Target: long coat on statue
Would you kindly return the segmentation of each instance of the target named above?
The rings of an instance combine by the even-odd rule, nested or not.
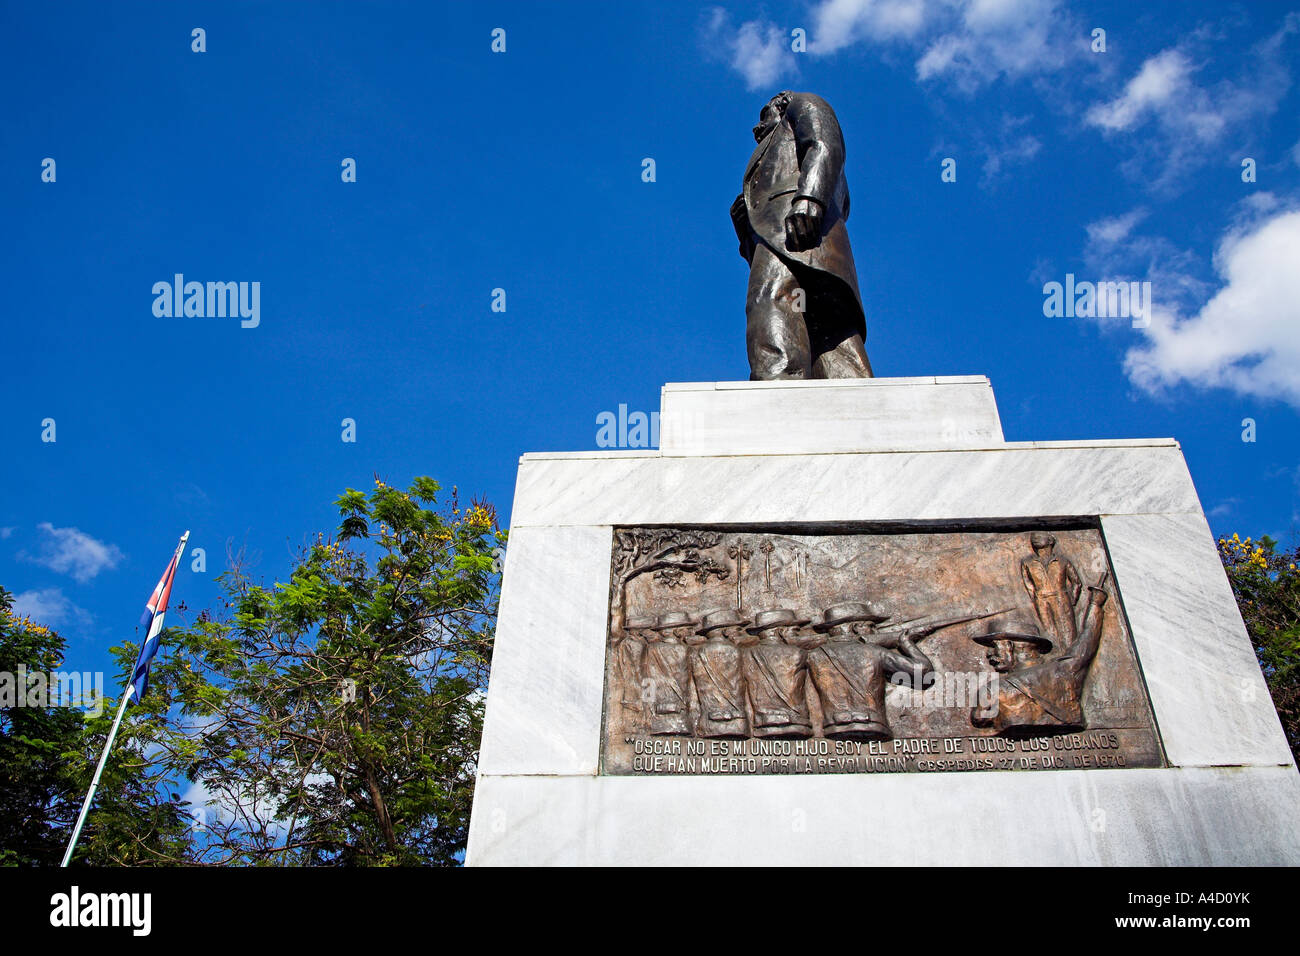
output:
[[[782,259],[830,276],[843,294],[844,306],[854,310],[859,333],[865,340],[865,320],[846,224],[849,212],[849,194],[844,172],[845,150],[841,130],[831,107],[821,97],[808,93],[792,93],[782,121],[757,145],[746,167],[743,194],[750,224],[758,239]],[[824,209],[820,244],[801,252],[787,247],[785,221],[793,199],[804,196],[817,200]]]

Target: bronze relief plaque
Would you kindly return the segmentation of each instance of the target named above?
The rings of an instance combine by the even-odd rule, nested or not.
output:
[[[602,773],[627,775],[918,772],[1153,767],[1164,763],[1151,706],[1099,526],[990,528],[978,527],[847,530],[624,527],[614,529],[606,672]]]

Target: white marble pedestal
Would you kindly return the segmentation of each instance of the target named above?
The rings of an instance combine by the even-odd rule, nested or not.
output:
[[[468,865],[855,864],[1239,865],[1300,864],[1300,781],[1178,445],[1174,440],[1004,442],[990,383],[978,376],[823,382],[670,384],[664,387],[659,450],[528,454],[520,461],[467,857]],[[1150,697],[1168,767],[1140,769],[783,776],[602,776],[600,763],[612,528],[621,525],[729,525],[1004,521],[1098,518]]]

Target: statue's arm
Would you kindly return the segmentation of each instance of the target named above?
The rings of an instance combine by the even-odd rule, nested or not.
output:
[[[1076,603],[1082,590],[1082,582],[1076,569],[1072,562],[1066,560],[1066,574],[1069,591],[1070,602],[1072,605]]]
[[[1028,559],[1021,561],[1020,570],[1023,583],[1032,600],[1037,598],[1036,588],[1028,567]]]
[[[752,230],[748,216],[744,195],[740,194],[736,198],[731,205],[730,214],[736,234],[740,244],[739,249],[741,256],[748,261],[752,259],[753,247]]]
[[[899,640],[899,651],[886,651],[882,657],[884,665],[891,671],[901,671],[911,674],[922,681],[935,671],[933,662],[913,641],[909,636],[905,635]]]
[[[1067,664],[1074,672],[1082,674],[1086,673],[1099,649],[1102,627],[1098,624],[1085,628],[1059,660],[1060,663]],[[1101,614],[1101,608],[1097,607],[1095,613]]]
[[[787,118],[793,128],[800,167],[800,175],[797,198],[807,198],[816,202],[825,210],[830,204],[843,171],[845,148],[839,124],[831,107],[821,98],[811,94],[801,94],[793,97],[787,110]]]

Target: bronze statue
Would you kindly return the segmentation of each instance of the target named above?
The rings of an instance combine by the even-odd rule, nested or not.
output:
[[[1033,553],[1021,561],[1021,578],[1031,598],[1040,624],[1052,641],[1059,646],[1069,646],[1074,642],[1077,635],[1074,607],[1081,592],[1082,584],[1077,571],[1069,559],[1053,554],[1058,540],[1048,532],[1037,531],[1030,534],[1030,543]]]
[[[848,602],[827,608],[814,630],[827,635],[826,643],[809,652],[808,665],[821,705],[824,734],[827,738],[866,740],[891,738],[892,732],[886,715],[885,690],[888,677],[896,672],[911,674],[918,690],[925,677],[934,671],[932,662],[905,633],[891,637],[875,630],[875,625],[889,617],[876,607],[861,602]]]
[[[840,126],[829,104],[814,94],[785,91],[765,104],[753,133],[758,144],[746,167],[742,192],[731,205],[731,216],[740,244],[740,254],[751,264],[746,307],[748,354],[752,380],[871,377],[873,373],[864,348],[865,321],[847,229],[849,195],[844,173],[845,150]]]
[[[696,722],[696,734],[706,738],[746,738],[749,733],[741,659],[741,646],[747,642],[743,630],[749,624],[731,608],[706,614],[702,620],[691,650],[691,670],[699,706]]]
[[[991,727],[1000,734],[1021,735],[1026,733],[1061,732],[1083,729],[1088,725],[1082,706],[1083,687],[1100,643],[1104,606],[1108,598],[1104,574],[1097,586],[1089,586],[1089,598],[1078,637],[1055,660],[1041,657],[1053,644],[1024,622],[995,629],[973,640],[989,647],[988,660],[999,674],[997,707],[992,716],[978,710],[972,711],[972,724],[977,727]]]
[[[809,623],[809,619],[799,618],[789,609],[761,610],[747,631],[759,637],[758,644],[748,648],[741,664],[753,713],[753,736],[781,739],[812,737],[813,728],[806,697],[807,669],[807,651],[803,645],[806,640],[796,635],[799,629]]]

